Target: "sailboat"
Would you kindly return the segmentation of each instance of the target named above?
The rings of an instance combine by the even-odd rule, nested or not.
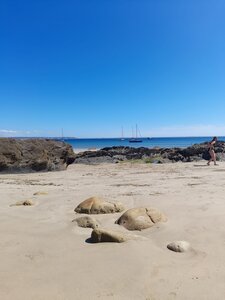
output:
[[[64,132],[62,127],[61,132],[61,141],[64,141]]]
[[[136,123],[136,137],[135,138],[133,137],[128,141],[131,143],[139,143],[143,141],[139,138],[138,137],[138,131],[139,131]],[[140,131],[139,134],[140,136]],[[133,133],[132,134],[133,136]]]
[[[125,140],[123,130],[123,126],[122,128],[122,132],[120,140],[123,141]]]

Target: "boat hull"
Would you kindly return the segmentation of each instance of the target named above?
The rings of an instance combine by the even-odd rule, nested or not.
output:
[[[130,143],[141,143],[143,141],[141,140],[129,140]]]

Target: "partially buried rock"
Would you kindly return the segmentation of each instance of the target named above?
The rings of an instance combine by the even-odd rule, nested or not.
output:
[[[48,192],[40,191],[36,192],[32,195],[38,196],[36,195],[48,195]]]
[[[85,217],[80,217],[73,220],[72,222],[76,222],[79,227],[90,228],[97,228],[99,227],[99,223],[93,218],[88,216],[83,216]]]
[[[145,208],[141,207],[139,208],[135,208],[127,210],[115,223],[116,223],[125,227],[126,229],[131,230],[140,230],[148,228],[153,226],[155,223],[168,221],[165,215],[156,209],[154,208]]]
[[[92,243],[107,242],[112,242],[119,243],[127,241],[128,238],[123,234],[119,232],[114,231],[110,231],[102,229],[95,229],[92,231],[91,238],[92,239],[90,239]]]
[[[96,197],[91,197],[82,202],[75,208],[75,212],[79,213],[90,214],[103,214],[120,212],[124,210],[122,203],[118,202],[115,203],[106,201],[100,198]]]
[[[16,203],[9,205],[12,206],[30,206],[34,205],[33,201],[30,199],[26,200],[24,202],[24,200],[16,202]]]
[[[184,241],[174,241],[167,245],[167,248],[172,251],[177,252],[187,252],[190,248],[190,244],[188,242]]]

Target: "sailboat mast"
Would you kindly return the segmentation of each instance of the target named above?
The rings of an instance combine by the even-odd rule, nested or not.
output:
[[[63,128],[61,130],[62,137],[62,141],[64,139],[64,135]]]

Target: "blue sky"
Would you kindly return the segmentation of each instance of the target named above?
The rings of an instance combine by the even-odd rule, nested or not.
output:
[[[126,136],[130,136],[132,127],[137,123],[143,136],[182,136],[205,135],[225,135],[225,1],[195,0],[90,0],[72,1],[42,0],[34,1],[22,0],[18,1],[0,0],[0,98],[1,109],[0,128],[0,136],[59,136],[63,127],[65,135],[80,137],[115,137],[120,135],[122,125]]]

